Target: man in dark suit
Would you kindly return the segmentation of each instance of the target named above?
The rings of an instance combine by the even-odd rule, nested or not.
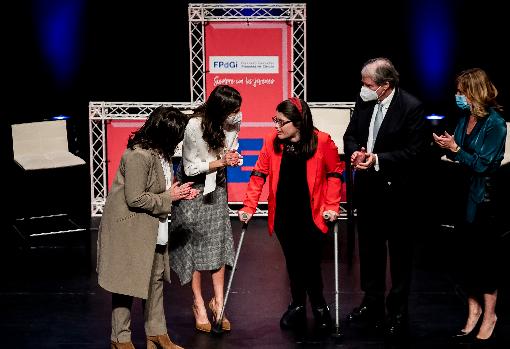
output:
[[[408,320],[408,303],[412,266],[412,254],[413,228],[411,220],[416,212],[416,207],[411,200],[416,199],[415,192],[419,185],[416,181],[416,170],[430,142],[429,134],[421,102],[411,95],[398,87],[399,74],[388,58],[375,58],[365,63],[361,71],[362,87],[349,124],[344,136],[345,153],[350,156],[352,168],[354,172],[354,204],[357,209],[361,287],[365,294],[362,303],[348,316],[348,320],[366,323],[379,327],[383,325],[386,316],[386,334],[390,336],[398,336],[404,333]],[[387,247],[389,254],[392,286],[386,299],[387,317],[385,311],[385,283]]]

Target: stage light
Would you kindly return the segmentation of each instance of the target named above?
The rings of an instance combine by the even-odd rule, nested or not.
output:
[[[429,122],[432,128],[432,130],[435,134],[439,135],[444,133],[445,129],[444,122],[445,118],[446,117],[442,115],[433,114],[426,116],[426,118]]]
[[[426,118],[432,122],[439,122],[439,121],[444,119],[445,117],[441,115],[431,114],[432,115],[428,115]]]
[[[64,115],[63,115],[57,115],[59,116],[54,116],[49,119],[51,120],[68,120],[72,117]]]

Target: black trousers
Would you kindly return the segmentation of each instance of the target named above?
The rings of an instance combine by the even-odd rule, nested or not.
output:
[[[305,305],[306,301],[306,296],[308,295],[312,307],[322,307],[326,305],[323,293],[322,273],[321,269],[322,251],[325,239],[323,233],[316,227],[309,229],[302,227],[297,227],[287,226],[278,228],[275,232],[281,245],[285,258],[290,284],[293,305]]]
[[[357,217],[361,287],[365,294],[364,302],[384,305],[384,299],[386,288],[386,279],[387,257],[388,255],[391,279],[391,288],[386,299],[386,306],[389,314],[406,314],[408,307],[408,299],[412,274],[413,252],[413,229],[410,224],[410,216],[408,208],[402,207],[402,203],[395,202],[390,195],[383,195],[375,199],[370,204],[359,207]]]

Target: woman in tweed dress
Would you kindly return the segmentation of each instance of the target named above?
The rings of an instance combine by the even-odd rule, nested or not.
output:
[[[177,349],[181,347],[172,343],[168,336],[163,304],[163,279],[169,281],[170,268],[167,245],[168,235],[168,225],[167,218],[172,206],[172,201],[183,199],[193,199],[198,193],[187,184],[172,183],[171,158],[177,145],[182,139],[187,120],[186,116],[174,107],[159,107],[153,111],[143,126],[130,137],[106,201],[98,233],[97,250],[97,268],[99,285],[112,293],[112,320],[111,349],[133,349],[130,326],[133,297],[143,298],[143,302],[147,348]]]
[[[171,267],[179,276],[181,283],[185,284],[191,281],[193,296],[192,310],[195,317],[195,326],[198,331],[211,332],[211,323],[208,319],[201,286],[201,275],[204,270],[211,274],[214,292],[214,296],[208,304],[215,321],[223,306],[225,265],[232,265],[234,259],[233,240],[227,202],[225,167],[239,165],[241,160],[237,150],[237,135],[240,129],[241,117],[240,108],[242,99],[238,91],[228,85],[219,85],[214,89],[205,104],[195,111],[186,128],[182,148],[182,161],[180,174],[183,180],[194,182],[193,187],[201,192],[194,200],[178,202],[174,207],[172,213],[170,245]],[[230,323],[224,316],[222,324],[223,330],[230,330]]]

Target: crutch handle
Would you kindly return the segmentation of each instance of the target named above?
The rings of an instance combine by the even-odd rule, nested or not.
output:
[[[248,222],[251,218],[253,215],[241,210],[239,210],[238,213],[240,222],[243,223],[248,223]]]
[[[328,212],[323,212],[323,219],[328,220],[331,218],[331,214]],[[338,215],[337,216],[338,218]]]

